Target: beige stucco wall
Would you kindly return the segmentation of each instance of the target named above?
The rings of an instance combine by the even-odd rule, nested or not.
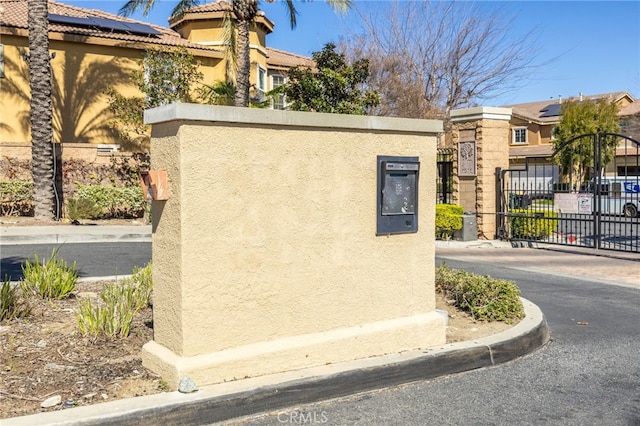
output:
[[[444,343],[444,320],[435,313],[434,238],[436,132],[442,132],[442,122],[307,113],[177,104],[149,111],[146,119],[152,124],[152,169],[168,171],[169,200],[153,202],[154,341],[145,346],[143,361],[174,385],[184,373],[205,384],[378,355]],[[376,155],[420,156],[418,233],[376,237]]]

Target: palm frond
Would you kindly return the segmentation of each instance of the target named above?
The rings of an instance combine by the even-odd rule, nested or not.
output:
[[[180,17],[186,13],[188,9],[189,9],[200,4],[200,0],[180,0],[173,10],[172,13],[171,17]]]
[[[296,28],[297,22],[297,17],[298,13],[293,2],[293,0],[285,0],[284,4],[287,8],[287,10],[289,13],[290,20],[290,24],[292,29]]]
[[[141,9],[143,9],[143,15],[146,16],[151,9],[155,5],[155,0],[128,0],[119,10],[118,14],[122,16],[130,16]]]
[[[347,12],[352,6],[352,0],[327,0],[327,2],[335,11],[343,14]]]
[[[236,90],[234,85],[229,82],[216,81],[213,85],[203,85],[200,89],[200,96],[207,104],[221,105],[225,105],[229,106],[233,105]]]

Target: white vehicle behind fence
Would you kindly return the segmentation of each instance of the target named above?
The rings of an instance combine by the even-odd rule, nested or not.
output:
[[[600,192],[600,206],[593,206],[595,183],[591,182],[578,193],[554,193],[554,211],[561,213],[569,213],[590,214],[595,211],[610,215],[622,215],[626,217],[633,218],[638,217],[638,213],[640,209],[640,177],[623,177],[607,178],[603,177],[601,180]]]
[[[602,204],[601,209],[602,213],[616,215],[622,214],[626,217],[634,218],[638,216],[640,196],[640,177],[631,177],[619,178],[603,178],[601,182]]]

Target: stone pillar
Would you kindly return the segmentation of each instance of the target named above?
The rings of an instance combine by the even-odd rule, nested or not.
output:
[[[437,345],[445,343],[445,320],[435,312],[434,245],[436,134],[442,131],[441,121],[352,116],[182,104],[174,104],[145,112],[146,122],[152,124],[151,169],[167,171],[168,200],[153,202],[154,339],[143,347],[143,363],[175,387],[182,375],[189,375],[199,386]],[[377,155],[419,157],[418,233],[376,236]]]
[[[496,226],[496,178],[495,173],[497,166],[506,170],[509,166],[509,137],[511,112],[511,108],[479,107],[451,111],[451,118],[453,126],[452,139],[457,154],[454,160],[454,197],[455,203],[461,205],[465,211],[477,212],[478,232],[480,238],[492,239],[496,238],[497,231]],[[475,173],[471,172],[469,165],[470,161],[475,161]],[[475,152],[475,160],[468,159],[473,148]],[[461,155],[466,155],[466,159],[461,159]]]

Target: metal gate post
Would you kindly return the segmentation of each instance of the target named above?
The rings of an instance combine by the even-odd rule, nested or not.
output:
[[[594,135],[594,172],[596,172],[596,176],[594,178],[595,187],[594,196],[594,249],[601,249],[601,236],[602,226],[601,222],[602,208],[602,175],[602,134],[598,133],[597,135]]]
[[[502,203],[503,195],[503,183],[502,185],[503,178],[502,169],[498,166],[495,171],[496,193],[496,235],[493,237],[496,239],[502,239],[505,235],[505,209],[503,208],[504,204]]]

